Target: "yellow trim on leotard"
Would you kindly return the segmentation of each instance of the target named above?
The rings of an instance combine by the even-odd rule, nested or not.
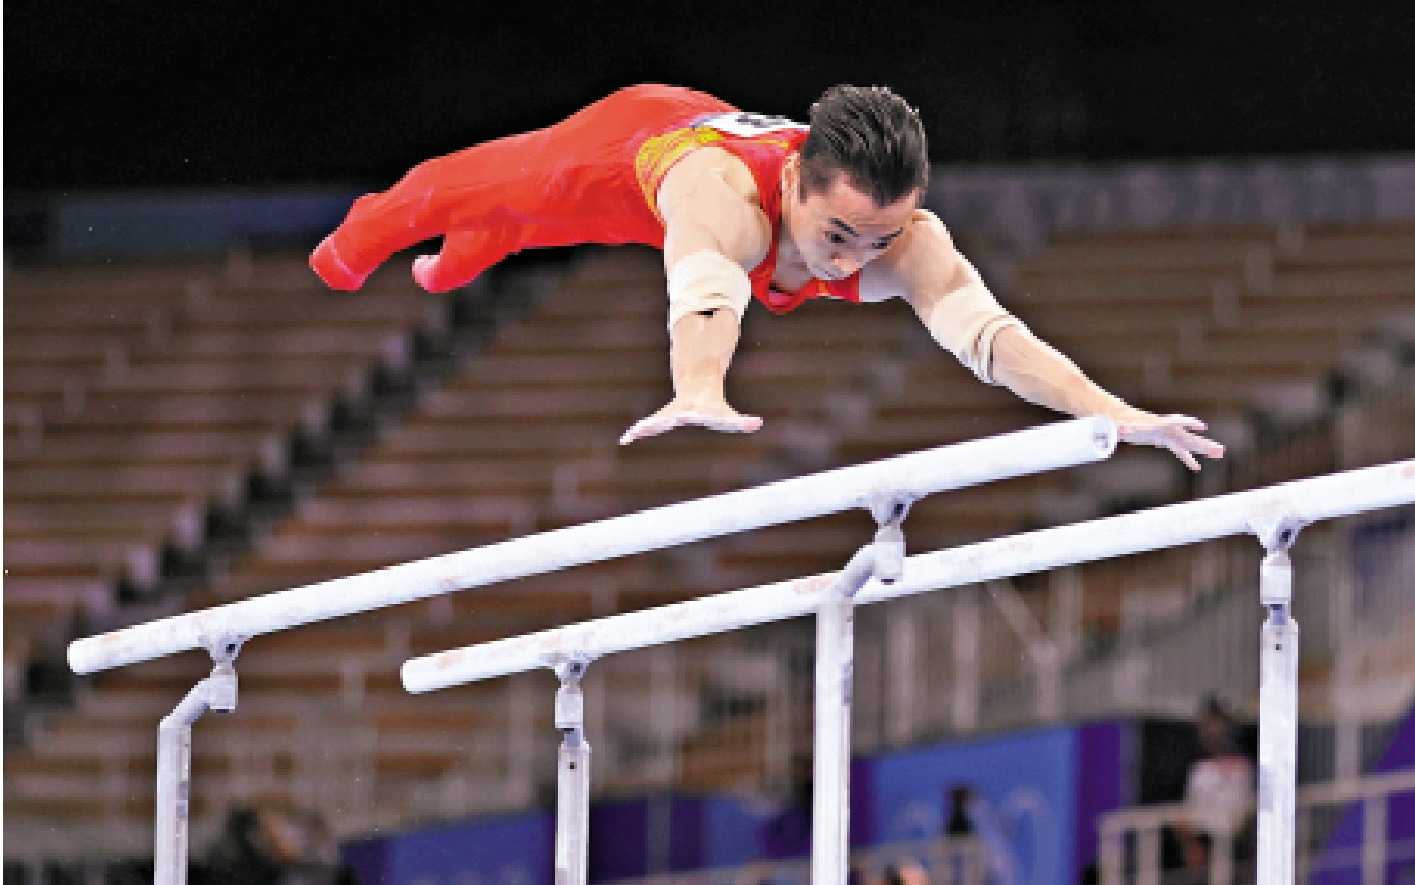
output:
[[[657,193],[663,178],[676,162],[692,150],[710,143],[723,140],[722,134],[708,127],[687,127],[649,138],[640,147],[636,154],[634,164],[636,177],[649,207],[656,217],[661,217],[657,205]]]

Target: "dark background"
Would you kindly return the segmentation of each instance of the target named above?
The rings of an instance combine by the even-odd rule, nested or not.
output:
[[[1012,0],[975,4],[670,0],[654,3],[557,3],[337,4],[238,0],[30,0],[5,4],[5,185],[12,190],[389,182],[419,160],[502,134],[551,123],[618,86],[648,80],[692,85],[746,108],[804,119],[810,101],[833,82],[887,83],[921,108],[936,163],[1053,159],[1107,160],[1218,156],[1343,154],[1415,150],[1415,2],[1200,0]]]

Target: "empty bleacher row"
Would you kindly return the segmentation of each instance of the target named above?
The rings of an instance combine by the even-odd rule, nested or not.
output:
[[[494,341],[410,413],[207,584],[184,598],[190,609],[798,473],[1024,427],[1056,417],[997,388],[986,388],[937,350],[904,305],[811,304],[787,319],[750,311],[728,386],[734,405],[767,419],[759,434],[728,437],[691,428],[619,449],[618,433],[669,397],[661,271],[652,255],[620,249],[585,263],[522,321],[502,327]],[[196,729],[198,815],[240,792],[231,779],[294,795],[302,770],[291,754],[301,729],[325,721],[331,745],[350,745],[348,764],[372,777],[363,805],[382,822],[529,802],[526,787],[505,776],[517,751],[547,761],[550,677],[541,676],[526,701],[507,683],[407,699],[396,684],[396,667],[408,656],[673,600],[837,568],[871,532],[867,514],[830,517],[453,595],[253,641],[240,658],[242,706],[228,722]],[[1306,420],[1327,406],[1331,376],[1403,332],[1415,307],[1415,227],[1383,226],[1358,231],[1253,229],[1070,236],[1018,267],[1000,297],[1014,312],[1105,386],[1144,408],[1204,416],[1241,459],[1269,424]],[[720,749],[763,746],[766,733],[788,748],[809,732],[809,717],[778,710],[785,663],[748,685],[669,663],[675,690],[666,694],[620,671],[606,692],[615,709],[600,726],[619,763],[601,785],[697,784],[780,785],[782,763]],[[23,789],[7,790],[7,813],[21,817],[106,815],[116,800],[62,785],[53,772],[127,772],[126,785],[150,781],[154,723],[210,665],[195,655],[98,676],[75,710],[54,719],[51,742],[7,751],[7,771],[27,772]],[[1126,448],[1109,464],[933,497],[916,505],[906,526],[913,551],[1180,498],[1191,490],[1183,469],[1166,453]],[[108,525],[94,510],[133,514],[114,524],[163,523],[161,515],[139,517],[139,494],[87,508],[87,452],[105,448],[76,432],[66,437],[65,388],[42,384],[36,371],[19,397],[47,422],[26,457],[54,472],[25,483],[75,489],[69,509],[27,516],[27,539],[57,544],[74,525]],[[1193,563],[1182,555],[1095,565],[1084,570],[1083,629],[1102,638],[1123,626],[1128,597],[1149,588],[1184,593],[1194,584]],[[744,698],[733,716],[698,716],[693,728],[671,729],[676,761],[660,769],[663,742],[646,713],[658,696],[697,706],[710,684],[720,696]],[[132,444],[134,451],[189,451],[192,464],[217,462],[233,443],[223,430],[194,427],[190,443],[177,431]],[[151,794],[115,787],[120,812],[143,815]],[[284,397],[283,374],[273,368],[257,386],[275,402]],[[100,378],[116,357],[65,357]],[[336,323],[308,339],[332,342],[347,332]],[[730,659],[743,642],[723,636],[714,648]],[[328,394],[343,382],[310,369]],[[99,383],[84,395],[86,410],[105,396]],[[997,659],[998,678],[1014,678],[1016,664]],[[920,718],[920,728],[948,727],[935,715]],[[151,323],[142,321],[129,334],[148,337]],[[14,440],[34,430],[17,422]]]
[[[297,257],[233,261],[6,269],[5,327],[5,632],[7,700],[33,653],[59,654],[77,615],[101,624],[123,614],[114,610],[114,585],[121,582],[140,594],[160,582],[171,554],[194,554],[206,542],[212,517],[244,507],[253,474],[276,482],[288,469],[294,437],[317,438],[327,430],[338,402],[367,396],[377,371],[406,361],[410,332],[437,319],[438,301],[389,268],[356,300],[321,291]]]

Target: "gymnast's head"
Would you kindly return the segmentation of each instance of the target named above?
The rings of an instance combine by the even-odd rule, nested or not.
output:
[[[888,88],[841,85],[828,89],[810,109],[810,131],[798,155],[788,162],[783,172],[783,191],[788,231],[816,276],[829,279],[847,276],[887,249],[922,202],[929,174],[927,142],[918,112]]]

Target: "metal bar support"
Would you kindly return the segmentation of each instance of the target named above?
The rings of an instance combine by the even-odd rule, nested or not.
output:
[[[555,885],[585,885],[587,873],[587,850],[591,748],[584,736],[584,700],[580,684],[588,663],[580,658],[557,665],[554,669],[561,683],[555,697],[555,726],[563,734],[558,756],[558,786],[555,852]]]
[[[1259,729],[1257,885],[1290,885],[1294,881],[1298,694],[1299,628],[1291,616],[1292,568],[1289,550],[1301,526],[1300,521],[1279,519],[1255,530],[1268,552],[1261,564],[1260,595],[1268,614],[1262,628]]]
[[[1363,821],[1363,835],[1361,853],[1361,885],[1382,885],[1386,880],[1388,836],[1388,808],[1389,794],[1367,797],[1364,804]]]
[[[225,713],[235,709],[237,701],[237,676],[233,664],[242,643],[238,640],[223,640],[209,646],[215,664],[211,674],[196,684],[169,715],[160,722],[158,740],[154,851],[154,885],[184,885],[187,881],[189,847],[188,838],[191,785],[191,730],[196,720],[209,709]]]
[[[873,542],[857,551],[825,596],[816,613],[815,717],[811,885],[845,885],[847,879],[849,840],[849,783],[851,706],[853,698],[854,597],[872,576],[891,583],[903,574],[904,538],[900,526],[912,499],[884,495],[870,507],[880,526]]]

